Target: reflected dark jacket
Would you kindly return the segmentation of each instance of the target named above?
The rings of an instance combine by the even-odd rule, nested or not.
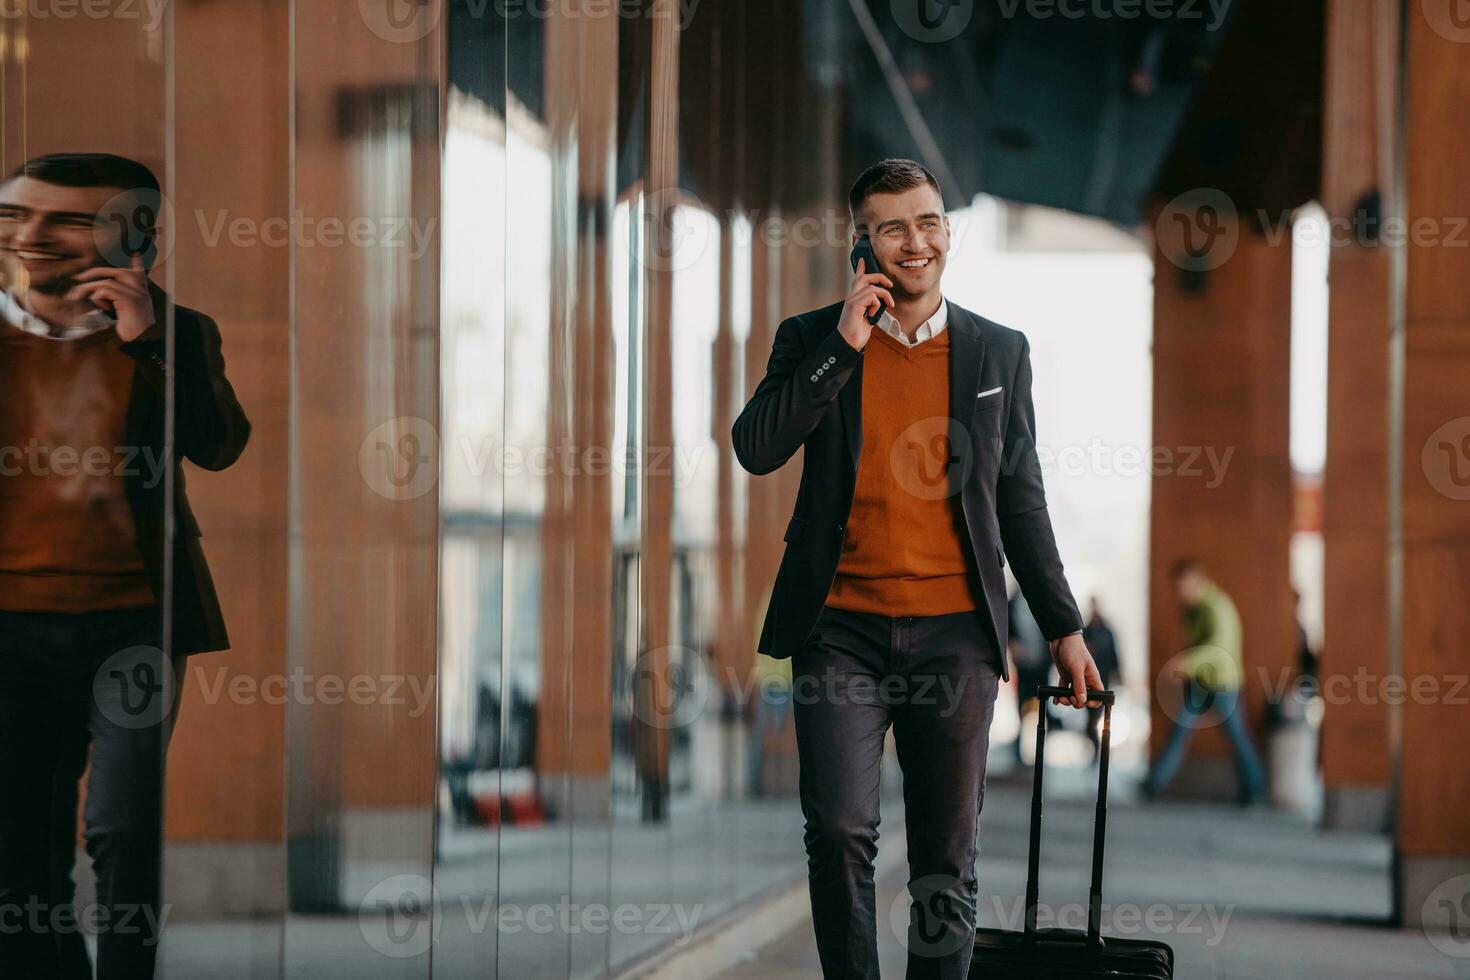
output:
[[[734,450],[743,467],[757,475],[771,473],[804,447],[803,470],[795,506],[784,535],[786,550],[775,581],[757,649],[779,659],[793,656],[810,635],[835,577],[855,487],[861,448],[862,352],[853,349],[836,329],[843,302],[783,320],[777,329],[766,374],[732,427]],[[1036,447],[1029,344],[1023,334],[980,317],[948,301],[950,340],[950,417],[955,421],[950,493],[959,492],[969,539],[968,560],[979,577],[1004,677],[1007,623],[1007,594],[1003,569],[1007,556],[1027,601],[1048,641],[1081,630],[1081,617],[1064,575],[1046,504]]]
[[[141,450],[138,460],[125,474],[127,494],[145,569],[157,600],[163,604],[166,481],[153,475],[172,469],[175,527],[173,540],[172,653],[192,653],[227,649],[229,641],[216,593],[200,542],[200,529],[187,500],[181,458],[208,470],[223,470],[239,458],[247,442],[251,427],[225,374],[220,331],[212,319],[202,313],[177,305],[172,308],[175,336],[173,453],[165,458],[166,387],[164,326],[168,312],[167,294],[150,281],[155,323],[144,335],[119,347],[134,360],[135,368],[124,425],[123,446]],[[147,461],[168,459],[166,466],[149,465]]]

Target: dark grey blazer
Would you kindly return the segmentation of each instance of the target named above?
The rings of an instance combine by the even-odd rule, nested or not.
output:
[[[803,470],[794,511],[783,536],[787,546],[772,591],[757,649],[776,658],[790,658],[808,639],[834,580],[854,491],[861,445],[862,352],[853,349],[836,329],[844,302],[785,319],[777,329],[766,374],[732,427],[733,448],[742,466],[757,476],[775,471],[804,446]],[[1007,598],[1003,569],[1007,556],[1028,603],[1048,640],[1079,631],[1083,622],[1065,577],[1051,526],[1035,444],[1029,344],[1022,333],[986,320],[949,300],[951,449],[949,493],[959,492],[969,538],[968,559],[981,582],[997,651],[1006,677]]]
[[[177,304],[173,309],[175,342],[174,383],[175,422],[171,458],[174,481],[175,530],[173,539],[172,652],[183,654],[227,649],[229,641],[214,585],[200,543],[201,531],[187,500],[181,459],[187,459],[206,470],[223,470],[243,453],[251,427],[225,374],[220,332],[211,317]],[[135,371],[125,422],[123,444],[147,450],[149,459],[163,459],[166,394],[164,325],[169,303],[163,290],[149,282],[156,323],[143,336],[118,347],[134,359]],[[134,465],[124,479],[145,568],[156,597],[162,605],[164,569],[165,515],[165,480],[152,478],[150,466]]]

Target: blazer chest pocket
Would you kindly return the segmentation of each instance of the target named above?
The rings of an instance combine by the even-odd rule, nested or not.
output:
[[[783,538],[785,542],[793,544],[799,544],[803,539],[806,522],[806,518],[793,517],[789,522]]]

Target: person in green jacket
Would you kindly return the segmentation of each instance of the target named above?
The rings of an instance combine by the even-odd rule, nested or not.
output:
[[[1174,662],[1171,674],[1183,685],[1169,740],[1143,784],[1143,794],[1150,799],[1160,793],[1174,777],[1183,762],[1193,730],[1222,723],[1230,744],[1240,781],[1240,801],[1247,806],[1258,802],[1264,795],[1263,769],[1250,739],[1241,690],[1243,682],[1242,625],[1234,602],[1209,576],[1198,560],[1183,558],[1173,564],[1171,574],[1181,606],[1182,622],[1189,646]]]

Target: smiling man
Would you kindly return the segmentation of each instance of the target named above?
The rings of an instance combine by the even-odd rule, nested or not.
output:
[[[97,876],[98,980],[152,977],[163,910],[159,901],[164,753],[177,705],[177,686],[162,682],[166,625],[174,655],[224,649],[229,641],[185,493],[179,456],[213,471],[231,465],[244,450],[250,427],[225,376],[218,329],[209,317],[171,303],[147,275],[155,253],[158,180],[138,162],[103,153],[53,154],[27,161],[0,186],[0,592],[0,976],[91,978],[92,970],[71,910],[78,782],[89,763],[84,838]],[[168,395],[164,328],[171,311],[174,328],[172,443],[165,444]],[[166,624],[164,570],[173,571]],[[168,534],[165,508],[171,498],[175,530]]]
[[[965,978],[972,950],[977,890],[975,859],[990,725],[999,682],[1006,677],[1006,557],[1046,638],[1074,708],[1101,682],[1081,636],[1082,620],[1064,576],[1048,515],[1036,449],[1027,338],[944,299],[940,286],[951,235],[937,179],[914,160],[884,160],[862,173],[849,193],[854,242],[868,234],[880,269],[859,269],[844,300],[781,322],[764,377],[733,426],[733,447],[744,468],[757,475],[774,471],[805,447],[800,487],[759,643],[760,652],[792,660],[794,708],[814,930],[825,977],[878,978],[873,876],[878,834],[880,765],[886,731],[892,725],[903,778],[910,878],[909,977]],[[886,305],[876,325],[867,318]]]

